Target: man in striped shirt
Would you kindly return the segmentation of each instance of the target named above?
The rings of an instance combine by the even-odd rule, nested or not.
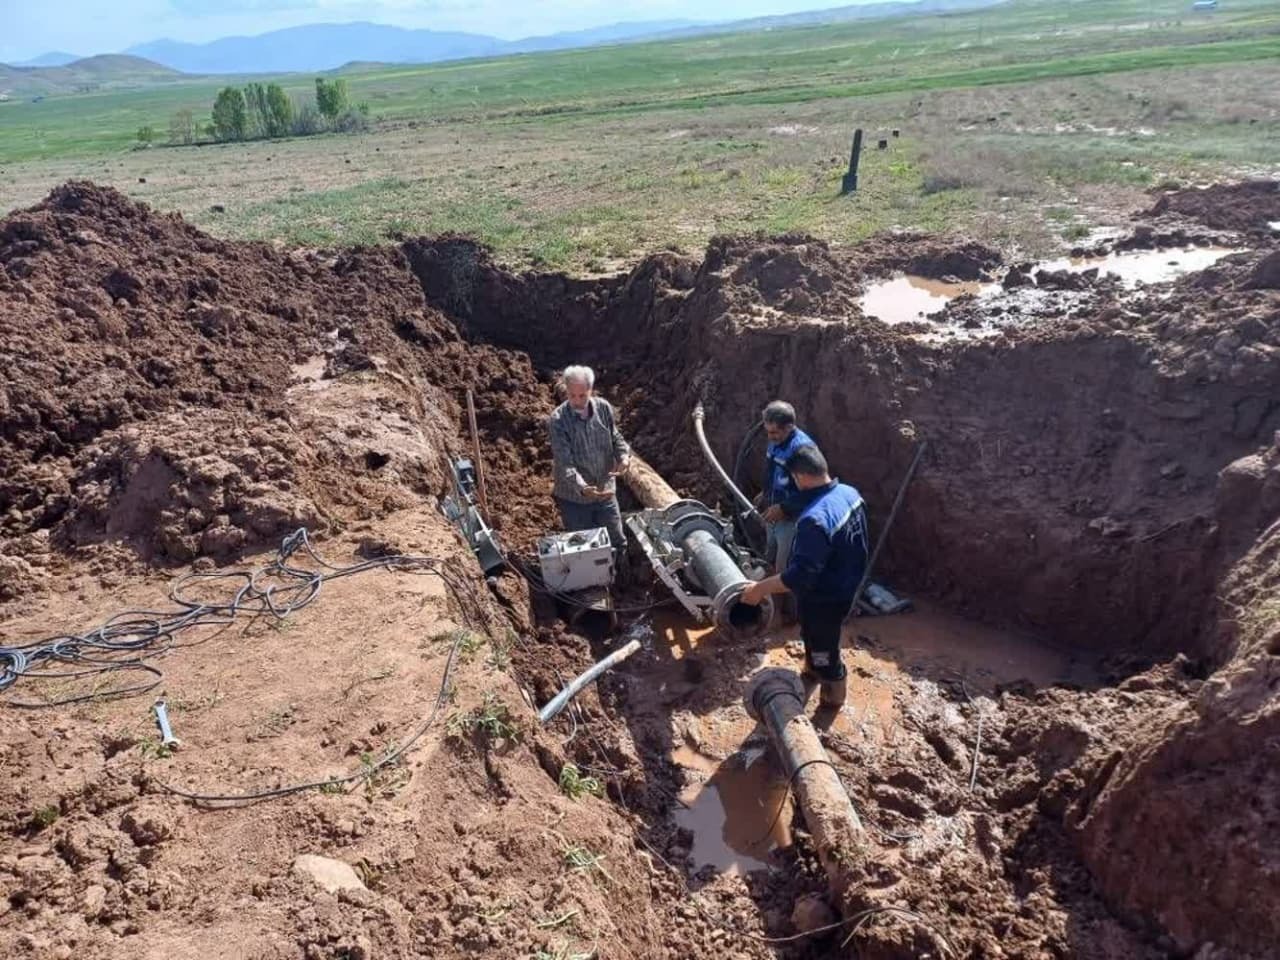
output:
[[[630,448],[617,427],[614,409],[606,399],[593,395],[594,373],[590,367],[576,365],[565,368],[562,377],[568,398],[549,417],[549,428],[554,470],[553,492],[565,529],[571,531],[602,527],[607,528],[615,554],[620,559],[625,546],[625,534],[616,494],[616,481],[629,465]]]

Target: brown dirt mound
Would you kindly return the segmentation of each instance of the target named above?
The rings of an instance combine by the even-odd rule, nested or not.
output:
[[[246,546],[272,541],[303,521],[316,525],[347,522],[394,507],[399,489],[435,494],[443,491],[443,439],[436,429],[437,451],[416,450],[403,471],[395,437],[371,437],[357,418],[326,433],[299,432],[302,417],[284,396],[306,361],[322,361],[328,378],[350,371],[388,369],[406,378],[402,395],[384,400],[407,421],[422,422],[423,401],[459,416],[458,400],[467,385],[478,390],[481,422],[500,473],[498,492],[530,507],[516,514],[535,528],[548,500],[541,488],[510,481],[530,466],[541,471],[541,417],[550,398],[524,357],[463,345],[452,323],[423,304],[420,290],[395,249],[287,254],[261,244],[228,244],[211,239],[174,216],[158,214],[108,189],[71,182],[35,208],[8,217],[0,231],[0,294],[8,306],[0,343],[0,554],[21,557],[20,537],[47,530],[64,546],[81,546],[105,538],[130,541],[144,558],[178,562],[203,552],[222,560]],[[40,578],[11,558],[12,575],[29,585]]]
[[[1280,221],[1280,180],[1254,180],[1231,184],[1216,184],[1201,188],[1192,188],[1161,193],[1152,207],[1136,216],[1150,218],[1172,213],[1195,221],[1211,228],[1234,230],[1245,232],[1270,232],[1269,223]]]

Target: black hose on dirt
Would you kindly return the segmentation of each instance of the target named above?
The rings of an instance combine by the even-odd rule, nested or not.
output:
[[[761,420],[755,423],[748,429],[741,442],[735,459],[732,477],[733,482],[739,489],[743,488],[743,473],[747,457],[763,428],[765,423]],[[763,555],[765,547],[764,538],[764,531],[757,529],[754,524],[748,524],[745,517],[741,516],[735,511],[733,521],[735,532],[757,553]]]
[[[169,589],[174,607],[166,610],[128,610],[83,633],[55,635],[35,640],[8,642],[0,635],[0,707],[35,709],[120,698],[150,691],[161,684],[165,674],[151,662],[183,644],[180,636],[196,628],[227,627],[242,616],[280,620],[312,603],[329,581],[373,570],[429,573],[440,577],[462,606],[464,582],[445,560],[428,556],[392,555],[370,558],[348,566],[331,565],[317,553],[304,527],[283,538],[275,559],[258,569],[206,573],[193,571],[180,576]],[[54,682],[58,684],[94,677],[92,690],[34,701],[14,698],[12,688],[19,683]],[[187,595],[189,587],[230,582],[223,595],[201,600]],[[105,686],[105,678],[144,673],[138,682]],[[293,559],[301,554],[309,558],[315,567],[300,567]]]

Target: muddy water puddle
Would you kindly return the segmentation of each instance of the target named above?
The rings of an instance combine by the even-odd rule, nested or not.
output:
[[[863,652],[864,647],[877,661],[891,660],[894,669],[937,680],[957,677],[971,682],[977,690],[998,683],[1026,681],[1039,688],[1060,682],[1087,685],[1098,679],[1092,661],[1037,638],[988,626],[958,617],[927,602],[917,602],[915,611],[894,616],[859,618],[845,631],[845,644]]]
[[[1239,251],[1234,248],[1209,246],[1159,249],[1120,252],[1098,257],[1081,257],[1052,260],[1037,265],[1046,270],[1065,270],[1078,273],[1097,268],[1100,275],[1114,276],[1130,287],[1166,282],[1191,272],[1202,270],[1228,255]]]
[[[1038,262],[1032,266],[1032,274],[1039,270],[1081,273],[1096,269],[1100,276],[1113,276],[1130,288],[1170,281],[1189,273],[1205,269],[1238,249],[1218,246],[1190,247],[1115,252],[1101,256],[1060,258]],[[971,281],[951,282],[906,274],[867,285],[860,303],[863,314],[891,325],[920,322],[944,310],[951,301],[962,296],[994,299],[1005,293],[999,283]],[[957,329],[951,335],[975,338],[995,332],[986,328]],[[925,339],[938,339],[932,334],[921,334]]]
[[[786,783],[777,776],[763,746],[743,750],[719,762],[686,745],[674,750],[673,759],[686,769],[689,782],[680,795],[680,805],[673,814],[676,824],[692,834],[693,844],[690,854],[695,872],[709,865],[719,873],[734,875],[768,868],[767,858],[772,850],[790,846],[791,799]]]
[[[863,295],[861,306],[863,313],[892,325],[918,321],[945,308],[950,301],[962,295],[980,296],[999,289],[998,284],[973,282],[949,282],[912,275],[902,275],[891,279],[871,284]]]

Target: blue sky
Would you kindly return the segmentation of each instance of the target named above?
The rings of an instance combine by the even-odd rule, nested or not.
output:
[[[54,49],[81,55],[118,51],[136,43],[163,38],[201,42],[229,35],[252,34],[305,23],[363,20],[415,28],[450,29],[495,35],[504,39],[590,27],[622,21],[674,19],[724,20],[813,9],[868,0],[704,0],[694,5],[685,0],[377,0],[107,0],[0,0],[0,62],[26,59]]]

